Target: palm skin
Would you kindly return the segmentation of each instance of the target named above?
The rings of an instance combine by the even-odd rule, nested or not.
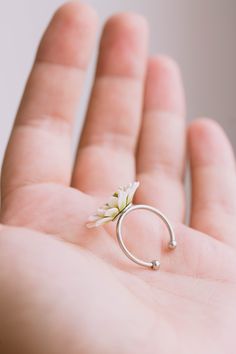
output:
[[[159,272],[147,270],[129,263],[121,252],[113,235],[103,229],[94,231],[87,230],[84,224],[86,220],[83,210],[89,210],[91,205],[91,197],[82,196],[77,190],[50,185],[21,189],[22,198],[18,195],[17,200],[26,198],[22,206],[11,200],[13,216],[8,216],[14,223],[40,229],[48,230],[52,235],[11,227],[4,228],[1,232],[1,256],[1,288],[5,290],[1,295],[1,304],[8,304],[1,309],[7,318],[7,327],[2,323],[1,333],[7,353],[25,353],[148,353],[153,351],[163,353],[206,353],[233,353],[232,342],[235,314],[234,306],[236,293],[235,280],[235,252],[206,235],[176,224],[178,247],[171,255],[163,250],[161,256],[162,266]],[[143,245],[139,243],[138,247],[147,251],[148,246],[152,251],[156,241],[147,240]],[[130,231],[134,236],[137,232],[137,228],[133,227]],[[19,328],[14,328],[15,320],[20,323]],[[41,203],[42,199],[49,199],[48,203]],[[54,237],[59,234],[63,242]],[[142,223],[150,223],[143,218]],[[68,237],[72,241],[78,244],[68,242]],[[22,337],[28,339],[22,343]],[[36,209],[37,214],[31,212]]]
[[[228,142],[221,129],[209,120],[199,120],[188,128],[188,147],[192,166],[193,197],[190,226],[183,225],[184,207],[183,186],[173,168],[183,169],[185,146],[178,150],[173,140],[169,141],[168,149],[159,135],[158,141],[168,162],[170,144],[178,157],[178,166],[164,166],[163,161],[153,161],[156,147],[152,144],[149,151],[144,151],[146,158],[142,158],[142,149],[147,149],[152,139],[148,134],[147,125],[143,125],[144,138],[139,136],[138,148],[133,162],[127,152],[114,152],[111,145],[101,144],[98,125],[93,128],[90,118],[84,128],[74,169],[70,173],[61,148],[59,156],[60,167],[55,153],[58,136],[62,145],[63,133],[50,136],[55,147],[52,151],[48,144],[47,151],[37,155],[39,147],[35,141],[48,141],[48,131],[58,129],[57,124],[46,121],[46,129],[39,127],[38,118],[33,123],[25,120],[32,116],[27,111],[27,104],[23,103],[18,113],[18,118],[7,151],[3,168],[0,244],[0,314],[0,348],[2,353],[69,353],[215,353],[234,353],[234,326],[236,318],[235,302],[236,294],[236,243],[234,239],[236,200],[234,158]],[[127,246],[140,257],[148,260],[160,257],[162,268],[158,271],[148,270],[130,262],[121,251],[115,237],[114,223],[91,231],[85,227],[87,218],[120,184],[137,179],[142,182],[134,202],[152,204],[167,213],[174,227],[178,244],[176,251],[168,251],[166,235],[149,214],[134,214],[127,226]],[[167,58],[156,58],[150,65],[158,71],[160,85],[164,79],[173,85],[173,63]],[[155,123],[160,131],[163,111],[176,109],[176,91],[168,87],[168,97],[162,97],[157,103],[161,113]],[[54,20],[54,28],[64,17],[73,19],[76,8],[85,15],[90,11],[83,5],[73,3],[64,6]],[[120,14],[119,22],[116,17],[110,23],[116,36],[125,21]],[[157,166],[155,173],[144,165],[149,160]],[[114,135],[120,127],[117,123],[106,137]],[[152,101],[147,87],[144,106]],[[186,130],[182,126],[183,134],[176,137],[179,147]],[[103,81],[95,98],[101,101]],[[90,136],[95,136],[99,144],[89,143]],[[124,121],[122,133],[112,139],[124,138]],[[30,152],[26,165],[24,159],[30,146]],[[101,152],[106,152],[106,160],[100,159]],[[155,85],[147,77],[145,85]],[[33,100],[26,94],[25,101]],[[101,121],[104,130],[109,128]],[[110,68],[107,62],[99,67],[104,66]],[[119,109],[112,104],[111,110]],[[30,143],[26,148],[26,137]],[[156,94],[161,90],[156,86]],[[145,132],[149,137],[149,142],[145,137]],[[96,110],[102,109],[96,104]],[[123,82],[121,88],[126,90]],[[130,165],[137,168],[131,170]]]

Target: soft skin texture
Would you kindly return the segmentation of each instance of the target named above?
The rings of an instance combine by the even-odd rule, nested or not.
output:
[[[173,60],[164,56],[147,57],[148,25],[142,17],[128,13],[115,15],[106,22],[101,39],[97,68],[82,134],[74,164],[71,152],[71,138],[76,110],[96,36],[97,17],[93,9],[77,2],[71,2],[61,7],[54,16],[42,39],[17,115],[6,153],[1,176],[0,252],[0,352],[6,354],[152,354],[200,354],[235,354],[236,292],[236,185],[235,158],[229,142],[221,128],[212,120],[204,118],[197,119],[186,128],[184,96],[179,69]],[[134,213],[126,224],[125,240],[131,251],[146,260],[161,259],[160,271],[153,271],[134,264],[122,253],[116,240],[114,223],[89,231],[85,226],[86,220],[119,186],[138,179],[141,185],[135,196],[135,203],[147,203],[160,209],[168,216],[175,230],[178,246],[175,251],[167,251],[168,236],[160,226],[154,216],[144,212]],[[190,225],[184,225],[185,205],[184,182],[186,155],[190,160],[192,183],[192,200]]]

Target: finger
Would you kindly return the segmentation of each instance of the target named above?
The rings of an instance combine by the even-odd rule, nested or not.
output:
[[[172,59],[162,56],[158,56],[150,59],[147,72],[143,119],[137,155],[137,178],[140,182],[140,189],[137,193],[137,199],[141,202],[150,204],[159,208],[169,216],[178,220],[182,220],[184,213],[184,198],[183,181],[185,158],[185,105],[184,96],[181,78],[179,70],[176,64]]]
[[[85,70],[88,64],[95,35],[96,22],[96,15],[90,7],[75,2],[71,2],[61,7],[55,14],[44,35],[37,54],[35,63],[31,72],[17,116],[5,158],[3,170],[3,197],[11,191],[21,186],[34,183],[53,182],[67,184],[71,177],[71,153],[70,149],[71,141],[72,124],[81,90]]]
[[[222,129],[217,123],[208,119],[199,119],[190,124],[188,135],[189,151],[191,164],[192,184],[192,199],[191,226],[201,231],[206,232],[219,239],[229,244],[236,246],[236,238],[231,236],[235,233],[236,201],[236,183],[235,162],[233,152],[229,142]]]
[[[137,137],[139,129],[142,106],[143,83],[146,64],[147,26],[145,21],[142,17],[132,14],[120,14],[112,17],[105,26],[101,40],[99,57],[97,67],[96,76],[91,96],[88,112],[80,143],[72,181],[72,185],[88,193],[100,195],[109,193],[120,185],[132,181],[135,175],[135,150]]]

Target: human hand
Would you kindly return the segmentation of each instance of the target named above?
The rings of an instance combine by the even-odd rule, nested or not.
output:
[[[180,76],[175,63],[166,57],[156,57],[146,60],[147,25],[140,16],[129,14],[120,14],[110,18],[103,32],[96,76],[75,164],[72,169],[71,138],[76,107],[93,44],[96,30],[96,15],[87,5],[68,3],[57,12],[44,36],[19,109],[6,154],[2,172],[2,191],[0,246],[0,348],[2,353],[26,354],[123,353],[234,353],[234,328],[236,317],[235,303],[236,293],[236,242],[235,238],[236,190],[235,162],[231,147],[221,128],[215,122],[205,119],[196,120],[186,129],[184,119],[184,101]],[[175,230],[178,246],[174,253],[166,250],[166,235],[162,232],[153,232],[157,222],[150,215],[134,213],[127,227],[127,244],[133,253],[144,259],[161,258],[160,271],[152,271],[138,266],[125,257],[116,240],[113,224],[90,231],[85,226],[87,218],[120,186],[134,180],[141,181],[134,202],[153,205],[163,211],[169,218]],[[190,226],[184,225],[185,196],[183,183],[186,150],[190,156],[192,180],[192,201]],[[184,142],[188,136],[187,149]]]

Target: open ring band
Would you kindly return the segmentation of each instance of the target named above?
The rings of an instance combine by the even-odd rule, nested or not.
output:
[[[150,211],[159,217],[165,224],[168,230],[170,238],[170,240],[168,244],[168,248],[170,249],[174,249],[177,245],[174,232],[172,227],[170,223],[163,213],[162,213],[157,209],[151,206],[142,204],[135,204],[137,205],[130,204],[122,211],[117,220],[116,230],[118,242],[122,250],[126,255],[129,259],[137,264],[151,268],[155,270],[159,269],[160,265],[160,263],[158,260],[154,260],[150,262],[147,262],[140,259],[134,256],[127,248],[124,243],[122,235],[122,224],[126,216],[133,211],[139,209],[144,209]]]

